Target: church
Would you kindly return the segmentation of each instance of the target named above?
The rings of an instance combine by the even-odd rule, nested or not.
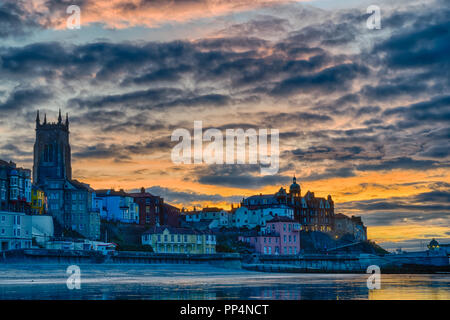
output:
[[[69,123],[68,114],[63,122],[60,110],[57,122],[47,122],[47,118],[45,114],[42,124],[40,118],[39,111],[37,111],[36,122],[36,138],[34,146],[33,181],[35,185],[44,190],[47,196],[48,207],[48,211],[53,217],[56,225],[60,226],[61,235],[69,235],[76,236],[79,234],[91,240],[96,240],[100,238],[100,215],[98,210],[93,207],[94,190],[87,184],[78,181],[72,178],[71,155],[71,150],[69,140]]]

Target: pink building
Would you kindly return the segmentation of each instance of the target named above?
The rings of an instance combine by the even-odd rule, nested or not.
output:
[[[276,217],[267,222],[267,226],[259,234],[251,234],[240,236],[238,240],[251,244],[255,248],[255,252],[260,254],[285,255],[294,255],[299,253],[300,249],[300,227],[299,223],[287,217],[280,216],[282,217]]]

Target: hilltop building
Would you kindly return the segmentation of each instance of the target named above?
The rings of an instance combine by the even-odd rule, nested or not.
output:
[[[56,221],[63,229],[74,231],[92,240],[98,239],[100,235],[100,224],[99,211],[93,207],[94,190],[88,185],[72,179],[71,156],[71,150],[69,140],[69,120],[67,114],[64,123],[60,111],[57,123],[48,123],[45,114],[43,123],[40,122],[39,110],[36,117],[36,139],[34,147],[33,183],[39,188],[43,190],[47,196],[48,206],[48,213],[52,215]]]
[[[233,224],[237,227],[247,227],[264,226],[264,224],[270,217],[281,216],[292,218],[301,223],[301,230],[306,231],[316,231],[331,232],[334,227],[334,203],[330,194],[327,198],[315,197],[314,193],[308,191],[302,198],[301,193],[301,188],[294,175],[293,180],[288,193],[285,188],[281,188],[274,194],[262,194],[244,198],[241,203],[241,207],[235,211],[235,217],[233,217]]]

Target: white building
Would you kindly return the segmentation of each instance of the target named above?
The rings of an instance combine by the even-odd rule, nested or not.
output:
[[[32,244],[32,225],[31,216],[24,214],[26,213],[14,212],[0,211],[0,251],[3,251],[17,249],[31,248]]]
[[[287,217],[293,220],[294,214],[294,209],[286,205],[280,204],[273,204],[266,206],[262,206],[255,208],[250,209],[249,207],[242,206],[235,211],[231,216],[230,227],[234,227],[241,228],[245,227],[251,229],[257,226],[264,227],[266,226],[266,222],[276,217]]]
[[[211,222],[210,224],[210,228],[228,227],[229,221],[229,214],[227,211],[220,208],[204,208],[200,211],[195,210],[193,211],[185,211],[181,213],[185,218],[185,222],[198,222],[207,221]]]

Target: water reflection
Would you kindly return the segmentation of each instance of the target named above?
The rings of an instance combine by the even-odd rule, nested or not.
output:
[[[0,299],[98,299],[102,300],[121,299],[267,299],[275,300],[368,299],[450,299],[450,275],[382,275],[382,288],[378,290],[369,290],[366,285],[367,275],[361,274],[277,274],[215,268],[206,266],[160,265],[80,265],[82,275],[81,290],[68,290],[66,284],[65,265],[0,265]]]

